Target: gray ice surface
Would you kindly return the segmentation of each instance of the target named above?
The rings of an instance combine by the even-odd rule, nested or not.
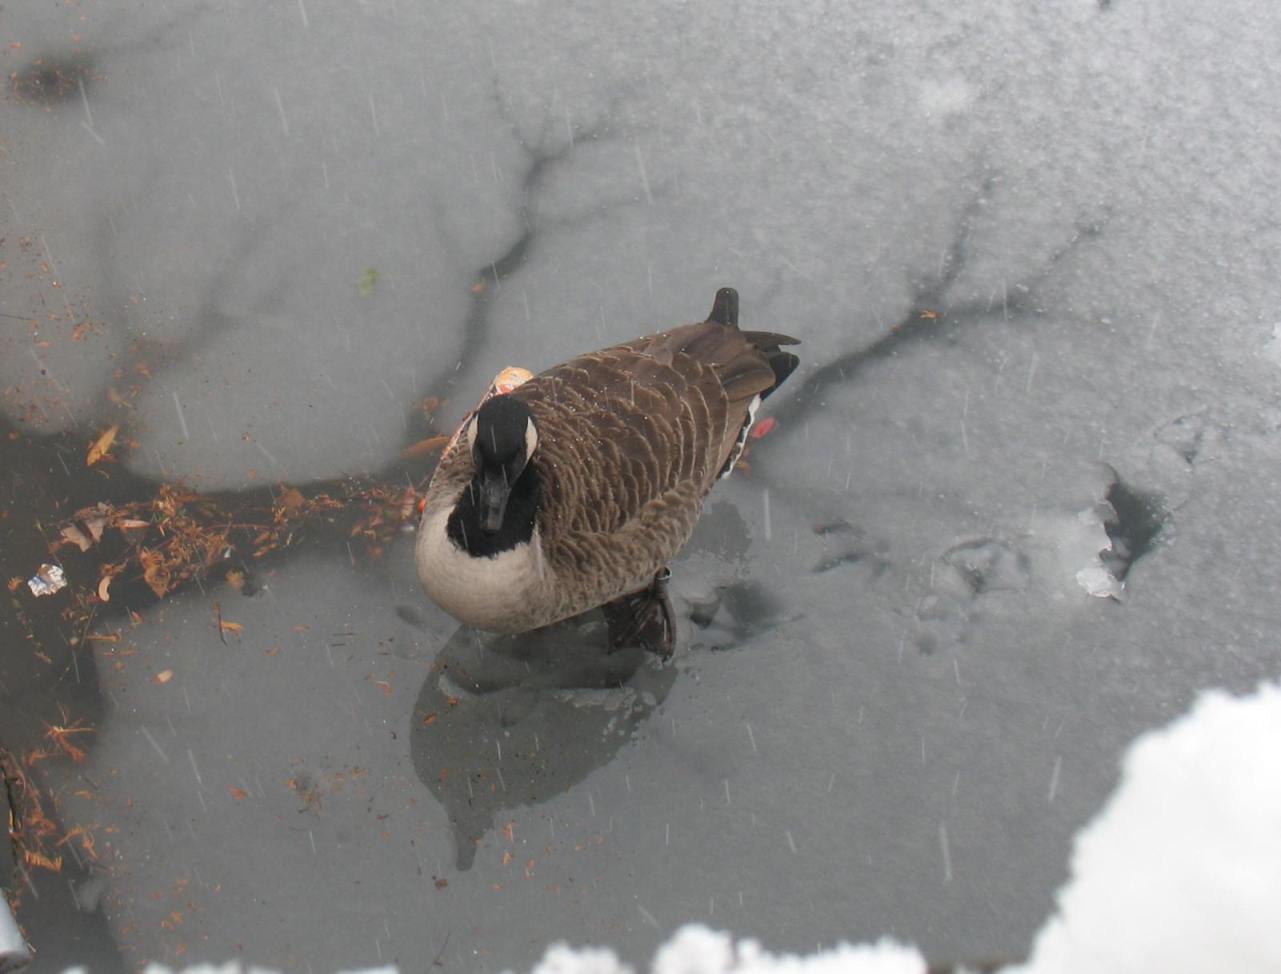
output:
[[[1243,690],[1281,670],[1278,524],[1281,133],[1281,8],[1266,2],[826,3],[636,3],[172,2],[11,5],[4,13],[0,147],[0,409],[24,430],[97,432],[104,392],[139,347],[155,352],[128,428],[132,472],[227,488],[372,471],[395,458],[421,396],[444,395],[449,426],[507,364],[539,369],[585,349],[704,316],[719,284],[741,290],[744,326],[797,334],[804,365],[767,408],[780,423],[717,494],[672,583],[684,625],[675,665],[590,659],[591,621],[546,644],[485,646],[424,600],[404,541],[379,565],[318,556],[284,563],[255,597],[189,588],[151,608],[124,646],[98,647],[103,716],[85,764],[42,767],[67,822],[95,824],[104,861],[86,909],[101,908],[125,962],[232,959],[305,971],[393,961],[465,970],[526,969],[549,941],[607,942],[636,964],[684,920],[703,920],[786,951],[894,933],[943,962],[1022,957],[1064,877],[1071,838],[1115,785],[1118,755],[1135,735],[1180,713],[1203,687]],[[1125,576],[1121,599],[1090,597],[1082,586],[1104,568]],[[213,624],[213,601],[245,630],[224,646]]]

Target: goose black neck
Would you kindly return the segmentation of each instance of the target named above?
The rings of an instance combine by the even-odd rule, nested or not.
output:
[[[482,530],[477,500],[481,490],[479,475],[464,489],[447,522],[447,535],[456,546],[474,557],[492,557],[530,541],[534,529],[540,493],[539,479],[534,463],[528,463],[513,486],[507,504],[502,523],[497,531],[488,534]]]

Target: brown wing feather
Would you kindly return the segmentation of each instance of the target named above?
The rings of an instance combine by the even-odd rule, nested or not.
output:
[[[771,387],[776,379],[764,354],[731,325],[708,322],[681,327],[580,356],[537,375],[511,393],[529,403],[541,434],[536,459],[548,495],[542,509],[557,512],[562,521],[543,530],[545,543],[562,547],[547,553],[553,563],[564,557],[581,570],[609,571],[604,561],[616,552],[626,561],[640,554],[621,541],[632,535],[657,564],[624,564],[623,575],[644,575],[672,557],[691,532],[705,497],[733,447],[753,398]],[[612,536],[609,547],[592,541],[604,533]]]

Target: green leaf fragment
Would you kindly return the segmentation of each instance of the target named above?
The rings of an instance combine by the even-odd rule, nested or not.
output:
[[[361,297],[368,297],[372,292],[380,277],[379,271],[375,268],[370,267],[365,269],[357,283],[358,292]]]

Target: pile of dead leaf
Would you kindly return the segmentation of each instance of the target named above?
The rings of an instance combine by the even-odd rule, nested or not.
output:
[[[62,856],[58,849],[73,838],[64,834],[55,821],[45,813],[39,791],[31,781],[24,766],[7,750],[0,746],[0,775],[7,793],[9,808],[8,834],[16,858],[25,867],[60,872],[62,867]],[[16,896],[21,891],[15,887],[13,892]]]
[[[350,481],[307,495],[294,486],[269,492],[270,501],[260,504],[240,502],[234,511],[221,498],[200,494],[179,483],[162,483],[151,498],[122,504],[98,503],[80,510],[59,525],[52,553],[71,547],[95,557],[92,580],[78,580],[65,614],[77,629],[85,629],[98,606],[111,600],[113,582],[118,579],[142,580],[158,599],[193,581],[225,578],[238,589],[244,585],[243,565],[296,545],[303,536],[327,533],[361,541],[368,558],[379,558],[394,538],[416,517],[418,493],[413,487]]]

